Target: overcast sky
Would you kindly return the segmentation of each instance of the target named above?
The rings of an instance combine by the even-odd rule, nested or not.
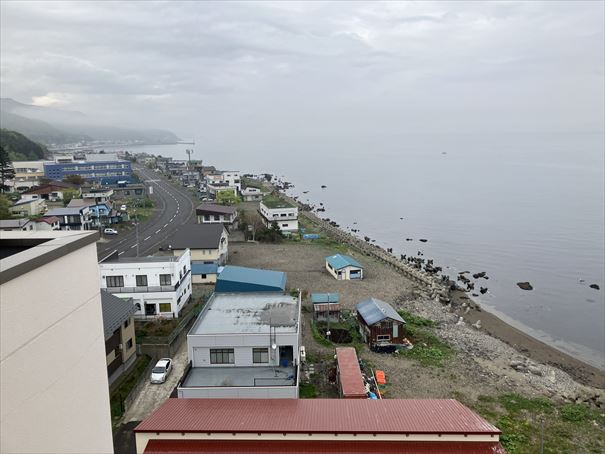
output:
[[[604,131],[604,2],[402,2],[398,3],[194,2],[33,2],[1,1],[1,93],[22,102],[54,106],[109,118],[120,124],[168,128],[187,138],[196,135],[252,137],[259,135],[325,136],[330,135],[375,136],[415,132],[540,131]]]

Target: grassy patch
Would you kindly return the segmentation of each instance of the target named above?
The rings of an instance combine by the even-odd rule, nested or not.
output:
[[[544,453],[573,452],[589,452],[600,453],[605,451],[605,417],[597,411],[583,404],[557,404],[543,397],[531,398],[516,394],[505,394],[497,396],[480,396],[475,403],[469,403],[472,408],[499,428],[503,432],[500,439],[509,454],[520,454],[540,452],[540,445],[544,444]]]
[[[272,194],[269,194],[264,196],[262,200],[263,204],[269,208],[293,208],[296,206],[291,203],[279,197]]]
[[[319,328],[315,322],[316,321],[311,321],[311,328],[312,334],[317,343],[324,346],[329,347],[333,347],[334,345],[332,342],[325,338],[323,334],[321,333],[320,332]]]
[[[302,382],[299,386],[299,398],[316,398],[318,394],[314,384],[310,383]]]
[[[453,355],[453,351],[449,345],[433,334],[432,329],[437,325],[433,320],[426,319],[406,311],[400,309],[399,313],[406,322],[406,337],[414,344],[414,348],[410,350],[401,350],[400,353],[405,356],[415,359],[421,364],[425,366],[441,366],[444,361]]]
[[[124,411],[123,401],[128,395],[134,387],[147,367],[151,359],[148,355],[144,355],[137,358],[132,368],[122,379],[118,387],[114,389],[110,396],[111,415],[114,422],[115,422],[123,415]]]
[[[399,310],[398,312],[401,316],[406,322],[406,326],[421,327],[433,327],[437,324],[433,320],[427,319],[421,317],[404,310]]]

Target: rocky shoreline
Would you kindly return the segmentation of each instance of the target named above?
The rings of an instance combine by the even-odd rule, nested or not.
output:
[[[545,394],[555,395],[570,401],[587,401],[597,399],[601,408],[603,404],[605,385],[605,371],[599,369],[540,341],[505,322],[493,314],[482,309],[479,304],[470,299],[459,285],[452,285],[452,281],[413,266],[407,261],[399,260],[388,251],[366,240],[362,240],[343,230],[336,223],[321,218],[310,210],[309,206],[304,204],[280,191],[281,195],[299,207],[300,215],[332,239],[348,246],[362,254],[370,256],[424,288],[425,295],[433,304],[424,304],[422,310],[431,313],[424,315],[447,317],[446,326],[454,320],[454,325],[467,327],[466,331],[472,333],[472,341],[461,335],[446,336],[447,340],[463,352],[471,348],[473,356],[494,358],[494,352],[488,353],[485,347],[494,344],[492,340],[500,344],[501,358],[509,358],[505,361],[498,360],[500,375],[505,368],[515,375],[521,374],[532,379],[528,382],[541,381]]]

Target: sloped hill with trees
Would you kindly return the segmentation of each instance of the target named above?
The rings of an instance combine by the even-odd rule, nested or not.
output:
[[[2,147],[8,154],[11,161],[38,160],[43,159],[48,153],[46,147],[31,140],[22,134],[18,132],[6,129],[0,129],[0,144]]]

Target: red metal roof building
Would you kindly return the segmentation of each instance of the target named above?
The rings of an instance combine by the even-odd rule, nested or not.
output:
[[[405,452],[428,453],[444,452],[505,454],[499,442],[500,430],[455,400],[424,399],[420,400],[320,399],[168,399],[161,407],[134,429],[138,454],[209,452],[241,452],[256,453],[363,452],[382,453]]]
[[[340,392],[342,398],[349,399],[366,399],[367,395],[358,360],[354,347],[343,347],[341,348],[336,348],[338,378],[340,386]]]

